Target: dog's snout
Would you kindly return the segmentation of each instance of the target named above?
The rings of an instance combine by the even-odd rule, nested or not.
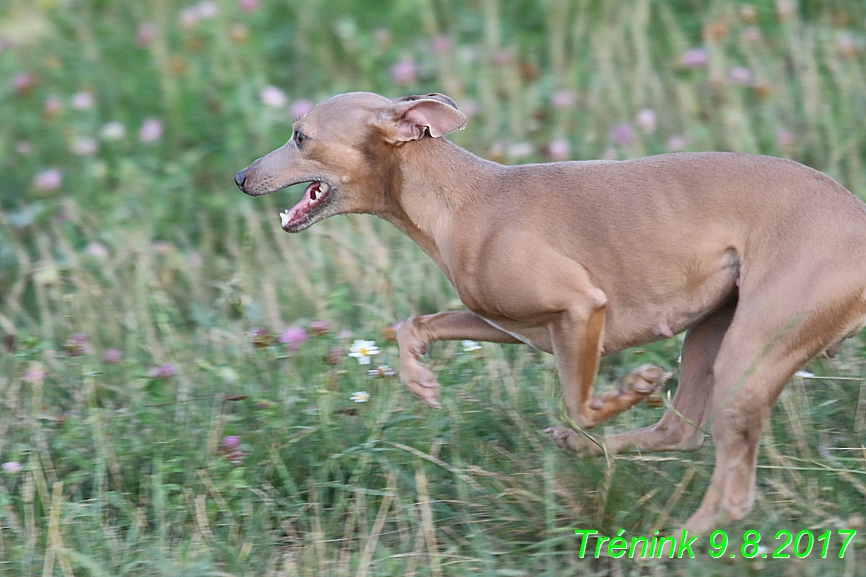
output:
[[[234,180],[236,184],[241,191],[245,191],[244,186],[246,178],[246,170],[241,170],[234,176]]]

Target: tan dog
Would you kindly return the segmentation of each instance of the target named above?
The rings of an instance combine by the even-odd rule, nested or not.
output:
[[[734,153],[680,153],[619,162],[565,162],[507,167],[475,156],[441,137],[464,126],[466,119],[450,98],[439,94],[392,99],[369,93],[350,93],[324,101],[295,123],[292,140],[235,175],[240,190],[255,197],[298,183],[310,182],[300,203],[281,215],[283,230],[296,233],[331,215],[366,212],[388,220],[414,240],[448,276],[468,309],[410,318],[398,331],[402,380],[417,397],[438,408],[439,384],[419,359],[431,341],[466,339],[506,343],[526,343],[555,355],[567,412],[580,427],[590,428],[639,402],[671,375],[656,367],[642,366],[612,391],[591,398],[599,356],[686,331],[679,382],[671,410],[654,426],[601,439],[608,451],[694,449],[703,443],[702,425],[710,428],[716,448],[716,464],[707,494],[685,526],[698,532],[742,517],[751,509],[755,495],[757,449],[763,422],[786,382],[801,365],[825,348],[833,348],[866,325],[866,206],[830,177],[789,160]],[[596,447],[585,436],[563,426],[547,430],[561,448],[583,451]]]

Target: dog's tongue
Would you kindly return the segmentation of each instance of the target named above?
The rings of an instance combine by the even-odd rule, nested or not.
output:
[[[280,214],[281,221],[281,225],[284,230],[293,225],[304,220],[312,209],[323,200],[329,190],[329,186],[325,183],[320,181],[313,181],[307,187],[301,200],[293,207]]]

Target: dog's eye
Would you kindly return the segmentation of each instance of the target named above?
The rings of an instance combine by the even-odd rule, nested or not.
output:
[[[305,134],[301,132],[296,130],[294,133],[294,139],[296,146],[300,147],[307,138]]]

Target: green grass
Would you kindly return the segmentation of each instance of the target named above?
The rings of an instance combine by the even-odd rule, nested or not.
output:
[[[784,2],[732,2],[575,0],[570,2],[416,0],[323,2],[268,1],[247,13],[234,0],[219,1],[217,15],[185,26],[180,13],[191,6],[170,0],[114,1],[7,0],[0,9],[0,347],[0,463],[21,463],[22,470],[0,472],[0,575],[337,575],[858,575],[866,552],[865,345],[860,337],[847,342],[836,359],[811,362],[816,378],[795,378],[783,393],[762,439],[756,508],[743,522],[724,528],[738,552],[746,530],[757,529],[772,553],[776,531],[859,529],[842,560],[835,532],[828,557],[780,560],[712,559],[702,539],[695,559],[660,562],[580,558],[575,529],[596,529],[604,536],[672,534],[697,506],[713,469],[712,443],[696,452],[575,459],[560,452],[542,433],[560,414],[553,358],[522,347],[486,345],[468,353],[457,343],[437,343],[427,359],[443,384],[443,410],[427,410],[392,376],[372,377],[346,353],[353,338],[375,339],[383,350],[373,363],[397,366],[397,347],[382,330],[411,315],[460,307],[455,293],[428,258],[390,226],[366,216],[331,219],[296,237],[278,230],[276,213],[293,203],[297,190],[252,200],[236,191],[232,174],[289,137],[292,103],[349,90],[374,90],[390,96],[445,91],[473,115],[455,142],[483,156],[511,163],[546,160],[550,142],[570,158],[627,158],[671,150],[737,150],[791,157],[832,175],[861,197],[866,196],[866,6],[855,0]],[[676,369],[680,338],[604,358],[598,389],[645,361]],[[665,408],[641,406],[606,425],[618,432],[658,420]],[[275,341],[288,326],[305,328],[310,337],[293,350]],[[260,100],[267,84],[284,89],[288,104],[274,109]],[[149,117],[163,123],[162,136],[142,143],[138,130]],[[680,58],[692,48],[703,48],[707,64],[689,69]],[[393,78],[390,68],[404,58],[415,63],[414,78]],[[52,168],[60,173],[59,187],[36,179]],[[120,122],[126,134],[112,140],[104,127]],[[637,119],[641,109],[654,111],[655,128]],[[312,321],[329,321],[327,334],[313,334]],[[367,404],[350,401],[356,390],[371,393]],[[92,95],[92,107],[72,99],[81,91]],[[146,22],[157,32],[149,40],[138,32]]]

